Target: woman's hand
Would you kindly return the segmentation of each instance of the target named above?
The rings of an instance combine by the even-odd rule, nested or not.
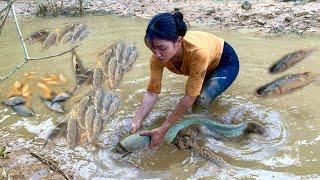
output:
[[[153,148],[159,146],[161,144],[162,144],[166,131],[167,133],[167,128],[166,128],[162,126],[159,127],[154,129],[150,131],[145,131],[140,133],[141,136],[151,136],[151,142],[149,146],[151,148]]]
[[[137,133],[136,132],[141,126],[141,121],[137,120],[138,119],[133,119],[131,126],[131,131],[132,135],[133,133]]]

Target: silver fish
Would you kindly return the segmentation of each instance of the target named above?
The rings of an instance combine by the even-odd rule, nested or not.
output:
[[[131,54],[129,55],[126,65],[127,65],[126,70],[127,71],[129,71],[132,67],[138,56],[138,51],[136,46],[132,46]]]
[[[109,82],[110,89],[114,89],[115,87],[114,88],[115,84],[115,70],[117,66],[117,62],[118,62],[117,58],[113,57],[112,57],[109,62],[108,68],[108,72]]]
[[[119,41],[116,45],[115,52],[115,56],[119,61],[120,64],[122,61],[123,56],[122,58],[122,56],[124,48],[125,48],[125,44],[123,42]]]
[[[56,29],[51,32],[49,34],[43,43],[42,48],[45,49],[46,49],[54,45],[57,45],[58,41],[57,38],[58,36],[57,31],[58,33],[58,29]]]
[[[60,121],[56,127],[52,130],[47,139],[44,145],[44,148],[48,143],[49,141],[53,141],[55,138],[65,136],[66,134],[67,127],[68,125],[68,121],[65,119],[61,120]]]
[[[62,106],[59,102],[54,102],[50,100],[43,100],[43,103],[50,109],[57,112],[61,113],[65,112],[65,111]]]
[[[109,109],[109,115],[108,113],[109,117],[115,115],[116,111],[117,112],[120,105],[120,102],[118,98],[116,97],[114,97]]]
[[[96,108],[97,112],[101,112],[102,108],[103,108],[102,106],[105,94],[105,92],[103,88],[99,88],[95,93],[94,98],[94,102],[95,110]]]
[[[12,97],[3,101],[3,104],[9,106],[13,106],[23,104],[25,103],[25,98],[22,96],[16,96]]]
[[[304,49],[290,53],[284,56],[278,61],[273,64],[269,69],[269,73],[274,74],[276,74],[284,71],[302,60],[312,53],[318,49],[314,48],[312,49]]]
[[[62,30],[58,33],[58,42],[62,43],[61,42],[61,41],[65,35],[71,32],[72,36],[73,34],[74,28],[79,24],[68,24],[64,26]]]
[[[71,31],[67,32],[67,33],[63,35],[64,36],[60,38],[62,39],[60,41],[59,40],[60,44],[65,44],[71,41],[73,36],[73,31]]]
[[[18,114],[22,116],[29,117],[33,116],[34,115],[33,111],[26,107],[25,105],[21,104],[19,105],[12,106],[13,110]]]
[[[102,54],[100,58],[101,64],[101,68],[103,73],[107,80],[108,78],[108,67],[111,56],[112,50],[108,49],[105,53]]]
[[[36,32],[35,32],[31,34],[28,38],[25,39],[25,41],[32,44],[38,42],[44,43],[43,42],[47,37],[48,36],[50,31],[46,30],[41,30]]]
[[[89,32],[86,25],[82,24],[80,24],[75,28],[71,42],[74,43],[79,40],[81,40],[89,34]]]
[[[92,133],[91,142],[95,142],[98,137],[100,134],[103,128],[103,122],[102,118],[100,114],[97,114],[97,115],[94,120],[93,123],[93,128]]]
[[[103,118],[105,118],[105,121],[109,116],[109,112],[114,96],[112,93],[108,92],[109,93],[105,95],[103,102],[103,111],[102,109]]]
[[[72,118],[70,118],[67,127],[67,142],[69,146],[70,147],[72,148],[76,146],[77,144],[77,123],[76,119]]]
[[[114,87],[117,88],[119,84],[122,79],[123,75],[123,70],[121,65],[119,63],[115,70],[115,83]]]
[[[52,100],[54,102],[60,102],[65,101],[70,98],[70,95],[69,94],[62,92],[64,93],[61,93],[55,96]]]
[[[262,86],[256,90],[256,95],[259,96],[264,96],[279,95],[286,94],[292,92],[297,89],[301,88],[315,81],[319,80],[320,76],[319,74],[315,74],[310,72],[305,72],[303,73],[302,73],[286,75],[275,80],[267,84]]]
[[[96,112],[94,106],[89,106],[86,112],[85,117],[85,122],[86,130],[88,137],[88,139],[91,139],[92,136],[93,122],[96,115]]]
[[[81,129],[85,129],[85,118],[86,112],[89,102],[90,99],[89,96],[85,96],[78,104],[77,114],[77,118],[79,125]]]
[[[94,69],[93,78],[93,82],[92,84],[94,89],[97,89],[101,87],[102,85],[102,81],[103,75],[102,77],[102,72],[101,68],[96,68]]]

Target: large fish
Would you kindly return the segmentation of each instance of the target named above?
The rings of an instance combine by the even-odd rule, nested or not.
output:
[[[66,24],[60,32],[59,31],[58,38],[58,42],[62,43],[61,42],[61,41],[65,35],[71,32],[72,36],[73,34],[73,32],[75,28],[78,24],[67,24],[67,26]],[[71,35],[71,37],[70,40],[72,37]]]
[[[269,69],[269,73],[274,74],[276,74],[282,72],[286,70],[292,66],[305,58],[313,52],[317,50],[316,48],[311,48],[313,49],[304,49],[290,53],[284,56],[278,61],[271,65]]]
[[[22,116],[29,117],[33,116],[34,115],[33,111],[24,105],[22,104],[18,105],[12,106],[13,110],[18,114]]]
[[[58,35],[60,30],[57,27],[56,29],[49,33],[45,40],[44,41],[42,45],[43,50],[48,48],[54,45],[57,45],[58,43]]]
[[[69,146],[70,147],[72,148],[76,146],[78,142],[77,141],[77,120],[73,118],[69,119],[67,127],[67,142]]]
[[[76,112],[77,112],[76,117],[78,121],[79,125],[81,129],[85,130],[86,126],[85,128],[85,118],[86,112],[89,102],[90,99],[89,96],[85,96],[78,104],[78,106]]]
[[[188,127],[191,125],[197,125],[197,124],[206,126],[210,130],[223,137],[231,138],[235,138],[243,135],[247,133],[254,132],[258,134],[265,135],[265,129],[260,125],[256,123],[252,122],[243,122],[239,124],[235,125],[231,124],[227,125],[214,122],[212,119],[206,118],[202,116],[192,115],[194,116],[185,117],[179,122],[172,126],[165,134],[164,141],[166,144],[170,144],[176,137],[179,131]],[[126,152],[131,152],[148,147],[151,141],[151,136],[141,136],[139,132],[134,134],[130,135],[119,142],[116,147],[116,151],[121,153]],[[257,129],[250,129],[255,128]]]
[[[61,122],[52,130],[43,146],[44,148],[48,143],[49,141],[53,141],[55,138],[64,136],[65,134],[66,136],[67,125],[68,127],[68,121],[65,119],[59,121]]]
[[[72,51],[72,65],[76,74],[77,84],[78,85],[80,85],[86,82],[88,82],[92,80],[93,72],[92,70],[87,70],[82,64],[82,62],[79,57],[75,51]]]
[[[9,106],[13,106],[23,104],[26,102],[24,97],[22,96],[16,96],[9,98],[3,101],[3,104]]]
[[[47,30],[39,30],[41,31],[33,32],[27,39],[26,37],[25,41],[32,44],[38,42],[39,42],[43,43],[49,34],[51,32]]]
[[[259,96],[279,95],[286,94],[303,87],[307,85],[316,80],[319,80],[320,75],[314,74],[310,72],[305,72],[303,73],[286,75],[277,79],[272,82],[265,85],[264,85],[256,90],[256,95]]]
[[[64,113],[65,111],[61,104],[58,102],[54,102],[50,100],[43,100],[43,102],[46,106],[47,107],[52,110],[60,113]]]

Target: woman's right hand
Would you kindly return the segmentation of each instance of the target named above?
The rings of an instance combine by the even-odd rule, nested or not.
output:
[[[141,126],[141,121],[137,120],[134,119],[132,122],[131,128],[131,132],[132,134],[135,133],[136,133],[136,132]]]

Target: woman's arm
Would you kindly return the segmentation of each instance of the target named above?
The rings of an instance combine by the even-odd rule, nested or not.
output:
[[[167,118],[161,126],[150,131],[142,132],[141,135],[147,136],[151,136],[151,142],[150,147],[152,148],[157,146],[161,144],[165,135],[165,134],[170,127],[188,110],[196,100],[196,96],[193,96],[185,95],[180,101],[177,105],[174,110]]]
[[[147,91],[143,99],[138,111],[135,115],[132,121],[132,127],[131,132],[134,133],[140,128],[142,121],[147,114],[149,113],[155,104],[157,100],[158,96],[158,94],[150,91]]]

